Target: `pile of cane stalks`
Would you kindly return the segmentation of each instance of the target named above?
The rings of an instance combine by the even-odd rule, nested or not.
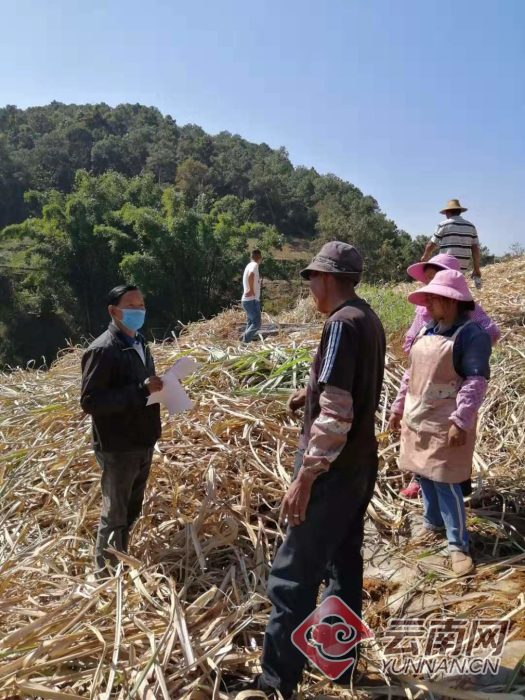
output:
[[[301,419],[287,416],[284,404],[289,393],[305,384],[322,326],[309,301],[302,301],[285,319],[305,326],[247,346],[238,344],[238,328],[244,317],[239,310],[229,310],[211,321],[191,325],[179,338],[152,348],[160,373],[184,353],[201,362],[201,370],[184,382],[196,408],[171,418],[163,414],[163,438],[157,447],[142,515],[134,528],[129,555],[122,555],[115,576],[102,584],[93,579],[93,549],[100,506],[100,475],[90,445],[90,421],[79,408],[81,348],[67,348],[50,369],[13,369],[0,374],[0,698],[126,698],[200,700],[235,697],[228,689],[229,676],[251,679],[256,673],[269,607],[265,592],[270,564],[284,534],[277,513],[290,479]],[[468,596],[491,581],[522,576],[525,563],[525,344],[524,311],[525,260],[521,258],[487,269],[480,301],[503,327],[503,340],[493,357],[491,386],[481,414],[475,466],[480,476],[468,518],[479,569],[475,575],[459,582],[420,566],[421,558],[402,532],[411,516],[421,512],[421,505],[396,495],[407,481],[397,470],[398,440],[387,431],[388,411],[402,376],[405,358],[389,352],[377,426],[381,461],[379,478],[368,516],[376,540],[412,566],[417,580],[409,595],[411,600],[441,588],[444,601],[440,613],[510,617],[512,637],[525,638],[524,595],[481,594],[474,607]],[[388,582],[373,595],[365,590],[364,615],[376,634],[376,642],[363,650],[366,672],[376,683],[364,683],[351,692],[372,697],[437,695],[472,699],[480,696],[454,681],[382,676],[380,668],[380,636],[388,619],[391,594]],[[306,696],[350,696],[310,667],[299,692]],[[518,667],[510,684],[492,688],[492,697],[518,697],[525,684]]]

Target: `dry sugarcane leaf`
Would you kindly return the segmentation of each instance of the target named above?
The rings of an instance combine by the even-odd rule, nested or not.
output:
[[[301,420],[286,415],[284,402],[290,392],[306,383],[311,359],[319,341],[323,319],[308,299],[283,316],[265,343],[239,346],[237,330],[244,320],[243,312],[235,308],[209,321],[189,325],[176,342],[152,347],[159,368],[167,368],[179,354],[189,354],[202,362],[200,371],[184,383],[196,406],[193,412],[163,419],[163,436],[156,449],[143,512],[133,529],[129,554],[118,553],[120,574],[100,585],[92,583],[94,541],[100,506],[100,473],[89,443],[89,417],[83,415],[78,404],[81,348],[69,348],[48,371],[13,369],[0,378],[0,694],[21,695],[24,683],[36,688],[50,679],[47,691],[96,699],[108,694],[125,697],[141,677],[137,695],[226,697],[216,679],[229,672],[255,673],[269,608],[265,593],[270,563],[284,535],[277,520],[281,498],[291,478]],[[406,481],[396,468],[399,444],[385,429],[385,422],[404,370],[404,356],[398,352],[399,339],[390,334],[385,379],[375,428],[381,443],[379,476],[367,520],[374,525],[373,540],[386,559],[414,576],[399,590],[388,588],[373,601],[374,588],[370,583],[363,616],[374,630],[384,624],[396,600],[416,602],[423,596],[434,596],[423,614],[484,615],[490,611],[475,611],[468,594],[496,601],[499,615],[513,620],[512,634],[524,628],[523,602],[491,588],[503,573],[518,585],[523,574],[525,508],[522,486],[525,476],[525,332],[524,321],[525,259],[518,259],[484,268],[484,290],[475,296],[503,330],[503,337],[492,358],[492,380],[479,416],[479,433],[474,462],[480,478],[468,512],[478,572],[467,579],[439,581],[421,570],[422,548],[403,532],[421,511],[420,503],[397,496]],[[414,700],[429,691],[395,678],[383,692],[394,697],[412,692]],[[319,677],[308,673],[302,688],[308,694],[319,682]]]

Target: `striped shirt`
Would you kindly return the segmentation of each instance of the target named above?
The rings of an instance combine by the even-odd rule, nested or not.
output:
[[[474,225],[460,216],[454,216],[445,220],[438,225],[435,233],[431,240],[431,242],[439,246],[439,253],[452,255],[458,259],[463,273],[467,270],[472,254],[472,245],[479,245],[478,235]]]

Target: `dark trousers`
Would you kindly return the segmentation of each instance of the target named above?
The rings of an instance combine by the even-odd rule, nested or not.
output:
[[[153,456],[153,448],[141,451],[129,452],[95,452],[96,458],[102,471],[101,485],[102,495],[102,505],[96,545],[96,564],[99,569],[105,569],[107,561],[115,567],[118,563],[117,558],[106,551],[108,545],[121,552],[127,552],[130,529],[140,514]]]
[[[271,570],[268,583],[268,596],[273,605],[265,634],[261,661],[264,681],[271,686],[280,690],[284,697],[290,695],[301,678],[306,658],[292,643],[292,633],[316,607],[319,588],[323,581],[327,584],[322,597],[337,595],[360,617],[362,607],[363,561],[361,552],[364,532],[364,517],[373,492],[377,471],[377,454],[371,456],[367,466],[362,461],[358,469],[351,464],[333,466],[327,473],[319,476],[313,484],[305,521],[294,528],[288,528],[285,539],[278,551]],[[301,465],[303,455],[299,452],[296,462],[296,474]]]

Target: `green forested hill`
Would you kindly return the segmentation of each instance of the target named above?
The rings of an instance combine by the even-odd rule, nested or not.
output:
[[[46,106],[21,110],[9,105],[0,112],[0,362],[20,362],[43,355],[49,358],[68,336],[75,340],[100,332],[106,322],[105,297],[109,288],[125,279],[139,283],[148,295],[148,322],[158,335],[171,330],[178,320],[185,322],[214,313],[239,297],[239,279],[251,244],[256,241],[266,252],[265,275],[276,278],[288,275],[293,263],[271,259],[271,251],[293,237],[311,241],[314,248],[331,239],[349,240],[360,249],[366,260],[368,281],[402,279],[406,265],[418,256],[424,240],[414,241],[382,213],[376,200],[334,175],[321,175],[311,168],[293,166],[285,149],[251,143],[226,131],[212,137],[196,125],[179,126],[171,116],[163,116],[157,109],[138,105],[66,105],[54,102]]]

